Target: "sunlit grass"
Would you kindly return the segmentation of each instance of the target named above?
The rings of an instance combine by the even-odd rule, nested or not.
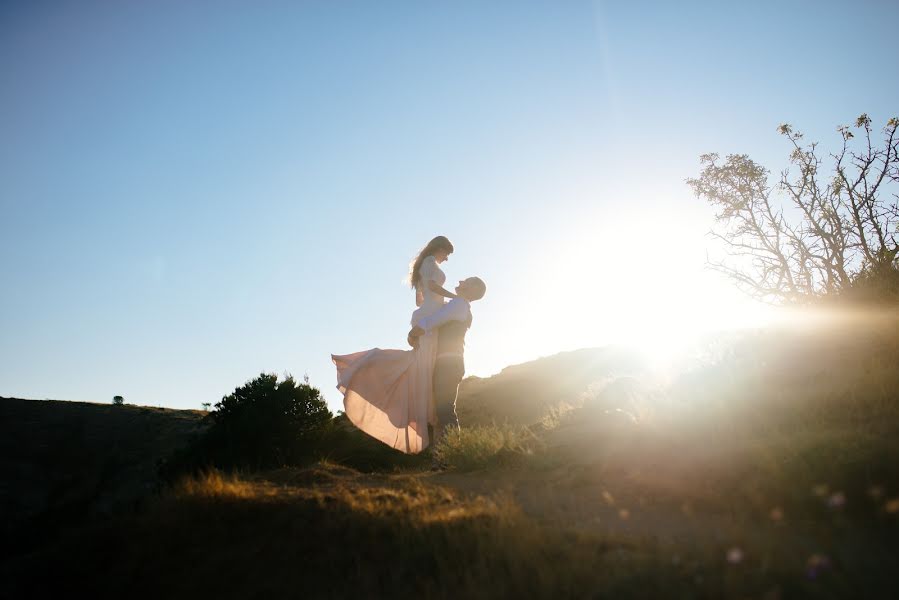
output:
[[[277,490],[272,485],[258,482],[254,483],[243,479],[239,475],[232,473],[223,473],[214,469],[199,474],[182,478],[173,486],[170,493],[173,497],[208,500],[222,499],[235,500],[255,500],[265,497],[271,497],[277,495]]]
[[[530,428],[519,425],[503,425],[491,424],[460,428],[449,428],[433,450],[434,457],[441,464],[447,467],[462,470],[480,469],[503,464],[515,463],[533,454],[543,444]]]
[[[208,505],[218,502],[226,502],[252,504],[265,503],[274,505],[310,501],[342,511],[379,518],[393,517],[412,520],[417,523],[448,522],[459,519],[515,513],[514,506],[501,500],[479,496],[464,498],[446,488],[426,484],[414,476],[382,476],[371,478],[350,469],[326,462],[307,469],[285,469],[260,473],[224,473],[213,469],[200,474],[185,477],[175,483],[161,500],[164,503],[187,503]]]

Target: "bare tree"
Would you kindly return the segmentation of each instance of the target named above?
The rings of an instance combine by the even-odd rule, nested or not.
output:
[[[823,161],[814,142],[804,146],[802,134],[785,123],[777,130],[791,142],[790,168],[783,170],[778,181],[771,184],[768,171],[745,155],[728,155],[722,163],[715,153],[700,156],[702,170],[698,178],[686,180],[697,196],[705,199],[717,209],[715,228],[709,233],[723,244],[724,258],[709,261],[710,266],[728,275],[746,292],[762,300],[778,303],[804,302],[817,297],[838,294],[852,287],[861,275],[897,268],[899,224],[899,140],[897,134],[899,119],[891,118],[882,131],[882,143],[872,140],[871,119],[864,113],[856,120],[854,128],[863,132],[859,142],[849,126],[838,127],[843,142],[839,152],[829,155],[832,170],[822,174]]]

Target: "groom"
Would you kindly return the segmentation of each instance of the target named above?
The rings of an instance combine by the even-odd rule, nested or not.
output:
[[[464,376],[464,339],[472,321],[470,303],[484,297],[486,290],[486,284],[478,277],[471,277],[460,281],[455,290],[456,296],[435,313],[422,319],[409,333],[408,340],[413,347],[417,347],[419,336],[436,329],[438,333],[436,358],[433,376],[433,389],[438,421],[432,443],[436,443],[448,425],[459,426],[455,406],[459,385]]]

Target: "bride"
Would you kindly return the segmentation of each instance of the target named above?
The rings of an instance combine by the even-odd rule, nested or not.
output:
[[[345,412],[350,421],[367,434],[396,449],[406,453],[418,453],[429,445],[428,425],[436,425],[436,409],[433,401],[432,378],[436,354],[436,330],[421,336],[415,350],[373,349],[346,355],[331,355],[337,369],[338,388],[344,396]],[[442,307],[446,298],[456,298],[454,294],[443,287],[446,277],[439,265],[447,260],[455,248],[444,235],[432,239],[419,253],[410,266],[409,282],[415,291],[417,309],[412,313],[411,324],[414,328],[424,318],[431,315]]]

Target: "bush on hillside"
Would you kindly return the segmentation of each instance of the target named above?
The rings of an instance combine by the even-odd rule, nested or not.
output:
[[[899,266],[889,263],[881,263],[864,268],[854,279],[851,288],[842,295],[841,299],[870,304],[894,304],[899,301]]]
[[[319,390],[305,381],[298,384],[291,375],[279,383],[277,375],[262,373],[219,401],[209,416],[211,426],[185,448],[175,454],[162,468],[162,474],[167,478],[206,467],[255,469],[309,463],[318,457],[330,431],[332,416]]]

